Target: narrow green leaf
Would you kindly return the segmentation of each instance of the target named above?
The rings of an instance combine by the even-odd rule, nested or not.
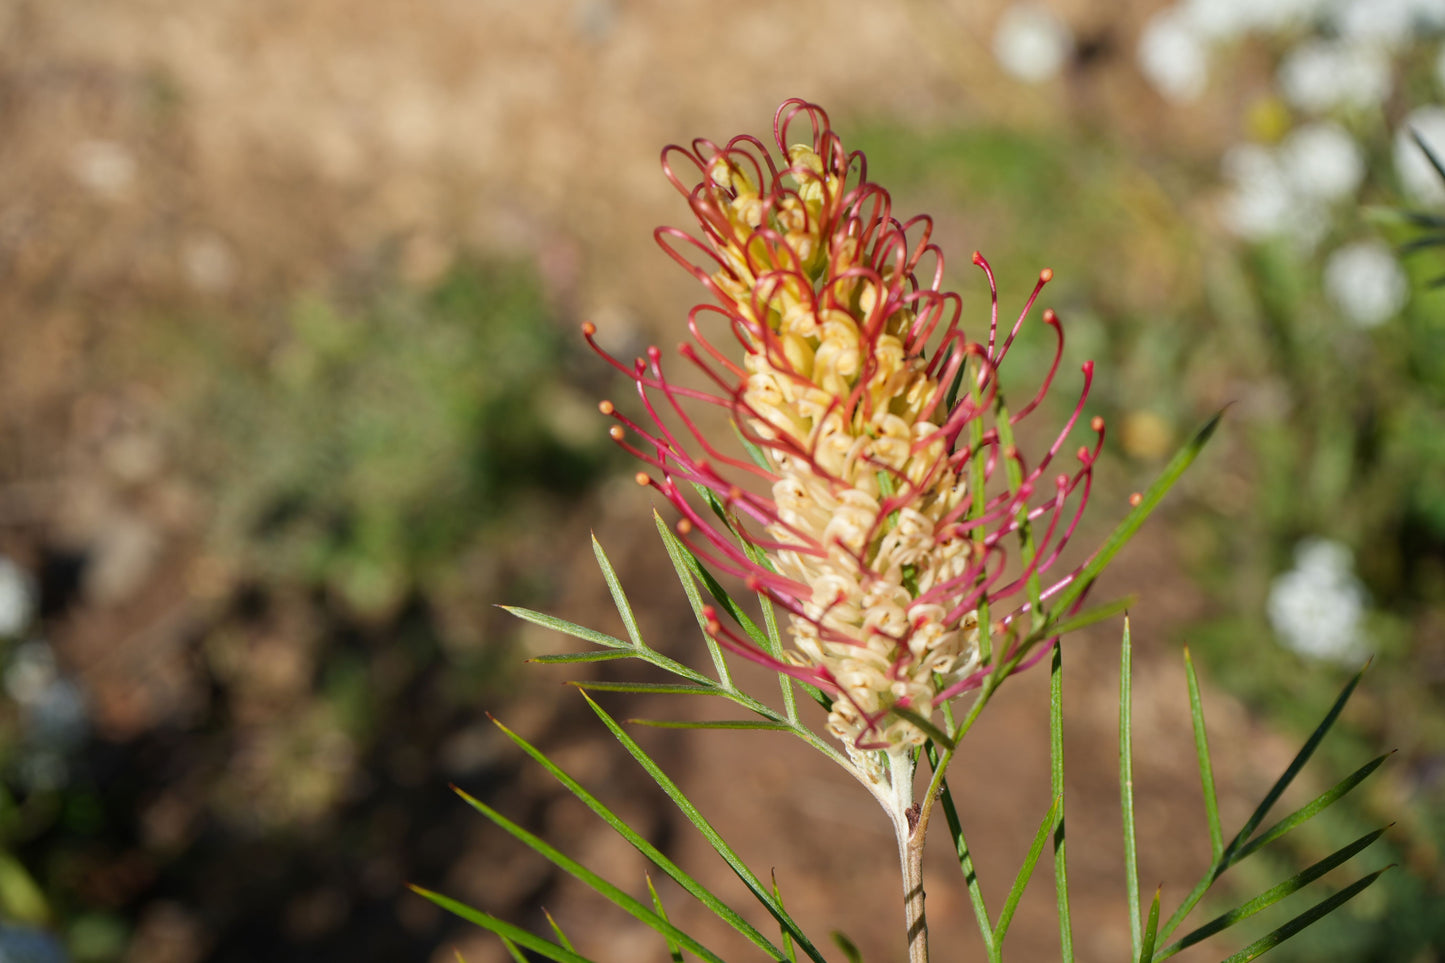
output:
[[[1284,792],[1303,768],[1338,717],[1366,670],[1361,669],[1348,682],[1322,721],[1316,728],[1242,828],[1227,847],[1222,857],[1223,866],[1231,865],[1237,860],[1239,851],[1258,827],[1269,810]]]
[[[1140,908],[1135,823],[1134,788],[1132,762],[1132,645],[1130,621],[1126,614],[1124,621],[1121,650],[1119,712],[1119,776],[1127,897],[1134,958],[1141,961],[1142,932]]]
[[[412,891],[452,914],[490,931],[502,938],[559,963],[596,963],[588,958],[537,936],[523,929],[489,914],[484,913],[453,899],[415,885],[408,885]]]
[[[1167,938],[1188,915],[1212,884],[1227,868],[1240,860],[1248,848],[1246,844],[1270,809],[1305,765],[1336,719],[1363,675],[1363,669],[1351,678],[1329,711],[1244,825],[1209,868],[1161,929],[1161,938]]]
[[[540,837],[526,830],[491,807],[461,790],[453,788],[455,792],[469,805],[508,833],[570,875],[582,882],[636,919],[677,942],[699,957],[712,963],[724,963],[721,959],[690,936],[660,918],[639,901],[604,878],[566,855]]]
[[[1142,938],[1140,950],[1137,959],[1138,963],[1147,963],[1152,960],[1158,931],[1162,887],[1158,887],[1153,897],[1147,922]]]
[[[1016,876],[994,930],[996,944],[1001,945],[1023,895],[1059,816],[1062,806],[1062,794],[1055,797],[1039,826],[1029,850]]]
[[[933,722],[914,710],[905,706],[893,705],[888,711],[890,715],[894,715],[910,723],[924,733],[933,742],[951,751],[955,748],[955,741],[936,726]]]
[[[793,731],[793,727],[787,723],[762,720],[720,720],[712,721],[666,720],[630,718],[625,721],[632,724],[665,729],[737,730]]]
[[[730,867],[757,900],[778,922],[803,951],[817,963],[826,963],[822,955],[782,907],[763,886],[760,881],[678,787],[609,714],[583,691],[584,698],[613,735],[643,768]]]
[[[704,606],[695,581],[695,573],[701,567],[691,552],[671,530],[658,512],[654,511],[655,524],[686,595],[693,610],[719,679],[724,686],[732,687],[725,660],[719,646],[708,631],[708,621],[704,613]]]
[[[1364,765],[1325,792],[1258,835],[1234,854],[1233,862],[1237,863],[1261,847],[1282,836],[1312,818],[1349,792],[1372,773],[1394,753],[1393,749],[1390,753],[1382,754]]]
[[[793,942],[785,927],[780,930],[786,957],[788,963],[797,963],[796,953]],[[771,873],[772,893],[779,906],[784,906],[775,870]]]
[[[754,464],[765,471],[771,472],[775,469],[769,464],[763,449],[744,435],[734,421],[731,426],[736,436]]]
[[[634,646],[640,649],[647,648],[643,641],[629,602],[615,570],[594,533],[592,540],[594,555],[605,580],[619,615],[624,623],[629,638]]]
[[[630,826],[537,748],[497,720],[493,719],[498,728],[563,786],[644,856],[708,909],[773,958],[778,958],[778,950],[762,933],[740,916],[737,912],[682,869],[655,846]]]
[[[1195,747],[1213,859],[1218,860],[1223,852],[1223,840],[1215,786],[1204,716],[1197,678],[1188,646],[1184,650],[1184,661],[1192,721]]]
[[[1155,960],[1162,960],[1256,914],[1301,889],[1331,870],[1341,865],[1369,846],[1385,832],[1385,827],[1365,835],[1254,898],[1200,926],[1161,951]]]
[[[547,614],[516,606],[502,605],[498,607],[519,618],[558,632],[611,649],[625,649],[630,648],[629,644],[610,635]]]
[[[963,876],[987,955],[990,960],[997,960],[997,942],[969,848],[949,786],[944,778],[940,783],[937,798],[938,805],[942,808],[949,831],[954,843],[956,856]],[[939,757],[936,745],[930,742],[925,745],[926,756],[935,774],[939,765]],[[1047,832],[1047,825],[1041,832]]]
[[[1056,892],[1061,944],[1061,960],[1065,963],[1073,963],[1073,953],[1071,923],[1066,865],[1064,790],[1064,769],[1062,711],[1062,675],[1061,646],[1056,643],[1053,647],[1050,683],[1050,733],[1051,791],[1058,801],[1053,833],[1054,844]]]
[[[764,622],[768,644],[767,651],[776,659],[783,659],[783,647],[772,600],[761,590],[757,595]],[[797,723],[798,719],[795,698],[793,690],[793,679],[785,673],[779,672],[777,675],[783,700],[785,714],[790,722]]]
[[[665,920],[668,918],[660,897],[654,885],[650,874],[645,875],[647,887],[653,903],[654,909],[658,916]],[[680,946],[668,938],[667,943],[670,957],[674,963],[683,963],[683,957]]]
[[[530,963],[525,956],[514,942],[504,937],[498,936],[514,963]],[[459,963],[466,963],[459,951],[453,949]]]
[[[1245,963],[1256,958],[1335,910],[1369,886],[1390,867],[1386,867],[1366,876],[1317,904],[1280,927],[1226,959],[1223,963]]]
[[[562,664],[602,662],[623,659],[638,658],[638,654],[632,651],[603,650],[590,652],[553,654],[534,657],[526,660],[527,663],[538,664]]]
[[[699,695],[728,696],[728,692],[716,686],[684,683],[650,682],[609,682],[589,681],[572,681],[567,684],[595,692],[601,691],[646,694]]]
[[[1198,456],[1218,426],[1223,416],[1223,410],[1212,418],[1173,458],[1155,482],[1143,494],[1140,504],[1130,511],[1070,584],[1052,602],[1053,611],[1068,611],[1121,549],[1127,544],[1177,481]]]
[[[832,939],[850,963],[862,963],[862,955],[856,946],[843,932],[834,930],[830,935]]]
[[[543,906],[542,911],[559,944],[569,950],[575,951],[575,947],[565,934],[550,912]]]
[[[1113,617],[1129,610],[1138,599],[1133,595],[1099,605],[1071,617],[1053,621],[1046,620],[1039,629],[1031,634],[1032,639],[1065,635]]]

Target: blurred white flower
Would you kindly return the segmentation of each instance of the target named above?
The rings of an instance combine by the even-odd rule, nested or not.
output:
[[[1429,145],[1438,158],[1445,160],[1445,106],[1425,106],[1411,112],[1396,133],[1394,141],[1394,162],[1401,186],[1417,204],[1437,204],[1445,200],[1445,182],[1411,135],[1412,129]]]
[[[1283,232],[1291,213],[1291,200],[1289,183],[1273,151],[1259,144],[1242,144],[1229,148],[1222,160],[1222,171],[1230,189],[1224,200],[1223,215],[1227,227],[1237,236],[1250,240],[1259,240]]]
[[[1358,327],[1372,328],[1393,317],[1403,307],[1408,296],[1408,280],[1396,257],[1387,245],[1378,241],[1360,241],[1334,251],[1326,261],[1324,269],[1324,285],[1326,292],[1346,317]]]
[[[1327,202],[1339,200],[1353,194],[1360,185],[1365,173],[1363,156],[1355,141],[1343,127],[1333,122],[1318,122],[1299,127],[1290,134],[1280,148],[1279,157],[1284,174],[1294,189],[1304,195]]]
[[[27,572],[7,557],[0,555],[0,638],[16,637],[28,628],[34,613],[35,601],[35,589],[33,581]]]
[[[1278,76],[1281,91],[1288,104],[1308,113],[1321,113],[1340,108],[1367,108],[1377,106],[1388,97],[1391,87],[1390,61],[1384,53],[1374,47],[1313,39],[1298,46],[1287,55],[1280,66]]]
[[[1367,602],[1366,592],[1353,572],[1353,558],[1348,547],[1327,539],[1307,539],[1296,547],[1294,568],[1279,575],[1271,585],[1267,602],[1267,614],[1275,633],[1286,647],[1304,656],[1341,662],[1357,661],[1365,654],[1365,642],[1361,625]]]
[[[1344,0],[1335,9],[1333,20],[1336,30],[1340,36],[1349,40],[1393,47],[1407,44],[1418,32],[1437,29],[1445,25],[1445,4],[1438,0]]]
[[[1039,83],[1054,78],[1062,69],[1073,52],[1074,38],[1069,26],[1046,7],[1038,3],[1024,2],[1009,6],[1000,19],[993,38],[993,52],[999,64],[1014,77],[1030,83]]]
[[[1208,74],[1208,49],[1204,38],[1181,9],[1171,8],[1158,12],[1149,20],[1140,36],[1137,57],[1141,70],[1153,86],[1167,99],[1177,102],[1195,101],[1205,90]]]
[[[1250,33],[1272,32],[1302,24],[1317,15],[1329,0],[1207,0],[1182,0],[1178,6],[1189,23],[1206,37],[1223,41],[1234,39]]]

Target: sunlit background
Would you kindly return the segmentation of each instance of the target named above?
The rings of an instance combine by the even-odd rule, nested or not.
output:
[[[1424,961],[1445,958],[1445,409],[1445,220],[1445,183],[1409,131],[1445,152],[1445,0],[1316,0],[776,2],[253,0],[0,0],[0,920],[0,960],[151,963],[283,961],[501,961],[502,946],[405,891],[415,881],[536,928],[544,904],[601,959],[666,960],[653,934],[590,903],[448,791],[454,782],[639,890],[642,864],[524,761],[485,717],[489,711],[566,761],[668,849],[705,868],[712,858],[609,740],[558,671],[522,662],[567,644],[492,607],[510,601],[617,630],[587,534],[607,545],[657,646],[695,660],[699,644],[629,465],[608,443],[596,399],[627,394],[576,333],[585,318],[621,356],[675,343],[700,290],[653,245],[651,229],[687,213],[656,165],[663,144],[768,131],[778,102],[795,95],[819,101],[903,214],[931,212],[977,337],[988,301],[970,253],[986,253],[1015,312],[1043,266],[1056,272],[1044,298],[1065,319],[1068,396],[1084,358],[1098,363],[1090,410],[1111,430],[1090,524],[1102,533],[1205,418],[1229,406],[1214,444],[1111,578],[1109,591],[1140,594],[1135,614],[1143,882],[1181,888],[1208,860],[1178,654],[1186,641],[1203,669],[1226,818],[1242,819],[1356,667],[1375,657],[1358,697],[1310,776],[1315,793],[1378,752],[1399,749],[1378,779],[1234,886],[1249,896],[1367,830],[1394,820],[1371,865],[1399,864],[1378,885],[1271,959]],[[844,778],[750,733],[648,741],[809,924],[846,930],[871,962],[901,955],[891,836],[872,804]],[[1079,958],[1121,959],[1129,952],[1111,756],[1118,625],[1070,641],[1071,831]],[[1047,804],[1046,712],[1033,679],[999,702],[959,774],[988,892],[1001,891]],[[942,885],[929,893],[938,958],[978,959],[961,893]],[[1057,954],[1050,885],[1041,873],[1017,930],[1019,960]],[[1015,370],[1025,384],[1052,356],[1046,329],[1027,325]]]

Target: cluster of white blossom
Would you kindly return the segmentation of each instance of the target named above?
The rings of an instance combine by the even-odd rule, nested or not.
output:
[[[1332,540],[1314,538],[1303,541],[1296,547],[1294,567],[1278,576],[1271,585],[1267,607],[1269,620],[1280,641],[1290,649],[1306,657],[1339,662],[1357,662],[1366,655],[1366,642],[1362,624],[1367,604],[1366,592],[1354,572],[1353,557],[1348,547]]]

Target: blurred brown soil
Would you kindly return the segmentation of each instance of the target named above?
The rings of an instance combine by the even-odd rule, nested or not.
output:
[[[664,329],[695,294],[652,246],[652,226],[679,219],[682,207],[655,167],[662,143],[764,128],[779,101],[798,94],[830,105],[841,127],[849,117],[888,116],[919,123],[1010,117],[1026,122],[1107,122],[1125,137],[1190,140],[1210,123],[1175,121],[1143,97],[1128,67],[1138,6],[1060,5],[1080,32],[1105,38],[1118,63],[1037,95],[1009,94],[986,49],[996,3],[607,2],[212,0],[208,3],[11,0],[0,5],[0,453],[0,547],[47,571],[55,604],[46,630],[89,694],[99,735],[116,742],[192,723],[205,705],[190,646],[196,628],[230,604],[232,583],[199,543],[209,503],[183,472],[169,391],[177,374],[149,355],[149,324],[170,312],[252,317],[256,344],[275,336],[284,299],[390,261],[415,284],[436,278],[459,250],[536,260],[557,306],[596,319],[611,345]],[[779,735],[707,735],[650,739],[706,813],[760,872],[774,867],[788,903],[806,925],[846,930],[870,960],[899,959],[901,922],[891,839],[861,789]],[[1166,520],[1126,554],[1110,586],[1144,593],[1135,615],[1142,880],[1178,895],[1203,861],[1203,828],[1173,628],[1201,604],[1173,563]],[[1103,633],[1069,641],[1069,794],[1075,930],[1081,960],[1121,959],[1127,949],[1114,782],[1116,645]],[[1046,674],[1037,670],[1003,690],[953,771],[990,905],[996,909],[1047,801]],[[641,494],[623,484],[603,490],[593,518],[577,513],[539,535],[569,572],[558,614],[607,628],[615,621],[586,549],[586,528],[595,526],[634,587],[645,627],[671,651],[696,662],[695,628],[676,597]],[[565,884],[479,819],[471,819],[449,879],[419,879],[502,912],[543,900],[582,943],[608,959],[666,959],[661,945]],[[726,871],[576,707],[540,670],[522,695],[496,710],[526,736],[537,734],[703,875],[733,893]],[[245,651],[251,726],[292,697],[308,674],[305,615],[285,605]],[[523,771],[500,798],[538,816],[558,841],[636,890],[643,870],[634,854],[575,813],[537,774]],[[174,760],[141,819],[155,845],[185,846],[205,782],[228,760]],[[1226,695],[1207,692],[1216,746],[1251,746],[1248,768],[1220,772],[1224,811],[1237,815],[1280,754]],[[146,908],[129,960],[199,961],[211,953],[203,921],[177,896]],[[981,959],[961,887],[940,884],[928,894],[937,958]],[[1040,870],[1010,940],[1016,959],[1045,959],[1057,952],[1047,871]],[[380,905],[426,932],[437,920],[383,867]],[[472,963],[504,958],[493,938],[456,926],[431,959],[451,960],[453,942]],[[335,909],[321,889],[288,907],[296,933],[325,928]],[[718,930],[674,891],[669,910],[704,936]],[[956,879],[939,829],[933,876]],[[637,706],[643,715],[706,711],[705,706]],[[483,727],[483,753],[513,752]],[[66,561],[89,558],[81,583]],[[447,780],[424,759],[421,779]]]

